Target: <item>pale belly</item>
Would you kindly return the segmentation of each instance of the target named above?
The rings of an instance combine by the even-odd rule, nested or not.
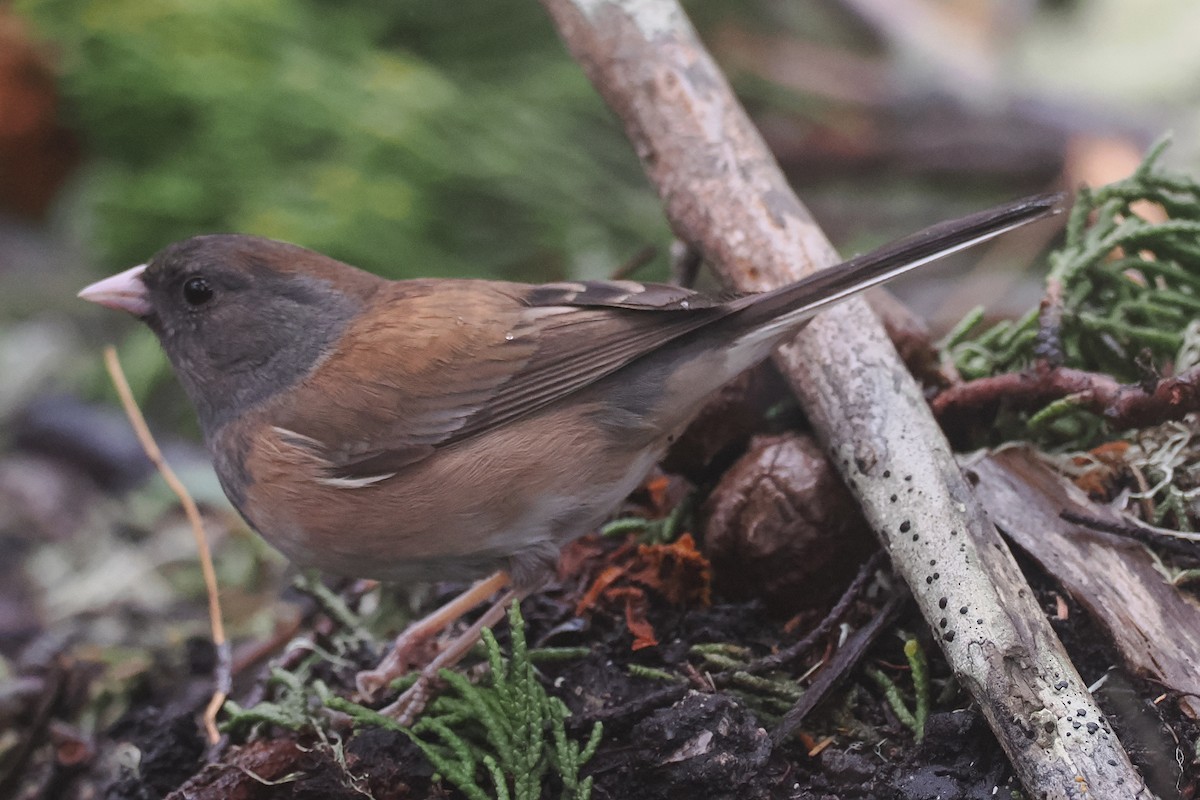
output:
[[[517,586],[533,586],[553,570],[563,544],[594,529],[638,486],[659,458],[662,448],[658,443],[631,448],[597,436],[595,431],[556,423],[551,414],[541,414],[447,449],[377,484],[355,488],[323,486],[299,470],[272,471],[269,462],[255,463],[254,451],[247,458],[257,481],[246,491],[239,509],[255,529],[296,564],[343,575],[407,583],[475,579],[500,569],[508,570]]]

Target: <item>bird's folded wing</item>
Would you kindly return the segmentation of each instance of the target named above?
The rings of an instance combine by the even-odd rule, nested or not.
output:
[[[386,306],[362,315],[300,389],[283,400],[293,407],[275,409],[279,427],[292,433],[291,443],[308,448],[326,464],[330,479],[363,486],[428,457],[437,449],[496,428],[571,395],[689,333],[719,320],[728,320],[734,332],[751,332],[769,342],[789,333],[825,306],[928,262],[996,236],[1054,212],[1062,196],[1051,194],[1023,199],[938,225],[772,292],[717,303],[676,287],[627,281],[562,283],[534,286],[478,281],[411,281],[392,284],[371,302]]]
[[[376,302],[384,305],[354,324],[303,385],[270,413],[273,423],[291,445],[306,448],[327,465],[327,478],[341,486],[367,485],[430,456],[437,449],[498,427],[572,394],[679,337],[728,314],[727,307],[677,287],[626,281],[565,283],[531,286],[480,281],[412,281],[399,283]]]

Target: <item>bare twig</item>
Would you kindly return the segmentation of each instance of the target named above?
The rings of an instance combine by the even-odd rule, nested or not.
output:
[[[793,345],[782,349],[776,358],[871,524],[886,545],[897,572],[906,580],[960,681],[975,696],[1030,795],[1049,798],[1092,796],[1139,799],[1149,795],[1119,742],[1113,737],[1079,737],[1073,728],[1078,714],[1102,715],[1042,614],[1008,549],[967,485],[921,393],[863,302],[850,302],[821,316]],[[661,198],[675,235],[703,252],[705,260],[742,291],[777,287],[839,258],[792,190],[677,2],[667,0],[542,0],[572,53],[623,124]],[[950,619],[945,606],[970,611]]]
[[[872,311],[879,319],[905,365],[917,379],[927,386],[944,387],[961,381],[961,377],[950,359],[944,358],[933,340],[928,324],[885,288],[877,288],[866,293],[865,298]]]
[[[1087,529],[1107,533],[1140,542],[1154,549],[1191,559],[1200,558],[1200,534],[1172,531],[1153,528],[1147,525],[1140,525],[1128,519],[1117,521],[1109,520],[1065,510],[1059,513],[1059,517],[1065,522]]]
[[[213,695],[205,710],[203,719],[209,742],[216,743],[219,739],[215,719],[228,694],[231,684],[231,655],[223,624],[218,586],[210,550],[198,508],[186,488],[165,460],[137,405],[119,362],[115,348],[109,345],[104,352],[105,364],[132,426],[149,459],[178,498],[189,521],[196,542],[200,564],[207,592],[212,639],[218,655],[215,679],[216,687]]]
[[[1092,412],[1102,417],[1116,429],[1143,428],[1181,419],[1190,413],[1200,411],[1200,367],[1193,368],[1175,377],[1163,379],[1148,393],[1143,385],[1119,383],[1109,375],[1064,367],[1052,368],[1041,367],[1027,372],[1002,374],[956,385],[939,394],[931,403],[934,414],[951,430],[966,421],[986,424],[1002,405],[1017,410],[1031,410],[1041,408],[1054,401],[1070,397],[1074,407]]]
[[[1061,281],[1056,278],[1050,278],[1047,282],[1047,288],[1039,309],[1037,334],[1033,350],[1039,361],[1046,368],[1055,368],[1063,365],[1065,358],[1062,336],[1062,322],[1064,310]]]
[[[900,591],[888,600],[868,623],[854,633],[823,668],[814,681],[771,733],[772,739],[777,743],[783,741],[800,725],[807,716],[861,661],[871,644],[898,618],[908,596],[907,592]]]
[[[777,653],[761,658],[742,668],[743,672],[754,674],[784,667],[807,652],[838,625],[875,575],[876,571],[886,564],[886,554],[880,551],[869,558],[860,568],[856,576],[844,591],[835,605],[816,627],[798,641]]]

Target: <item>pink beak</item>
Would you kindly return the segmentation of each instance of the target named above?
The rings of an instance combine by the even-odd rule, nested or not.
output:
[[[142,264],[120,273],[91,284],[78,293],[78,297],[117,310],[125,311],[139,317],[148,316],[152,310],[146,287],[141,277],[147,265]]]

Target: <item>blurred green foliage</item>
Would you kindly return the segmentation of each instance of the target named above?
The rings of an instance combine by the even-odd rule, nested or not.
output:
[[[392,277],[465,274],[523,279],[606,273],[648,242],[662,242],[667,234],[661,213],[618,126],[563,49],[539,5],[523,0],[503,0],[465,5],[426,0],[388,4],[311,0],[19,0],[17,6],[58,49],[71,122],[84,134],[90,159],[82,187],[88,239],[106,269],[140,262],[168,242],[201,232],[240,231],[293,241]]]

